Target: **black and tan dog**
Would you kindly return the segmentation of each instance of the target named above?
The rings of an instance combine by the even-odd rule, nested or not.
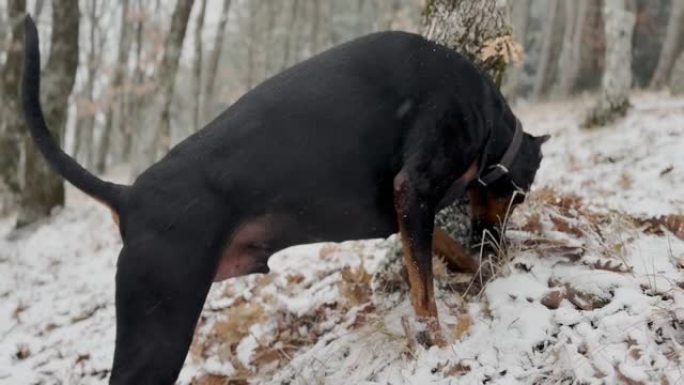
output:
[[[39,100],[40,62],[37,31],[31,19],[27,17],[25,65],[22,85],[24,115],[36,144],[53,168],[78,188],[109,206],[118,216],[123,243],[116,278],[116,343],[111,380],[113,384],[173,384],[188,350],[199,315],[212,282],[247,274],[268,272],[267,261],[272,254],[293,244],[384,237],[400,231],[413,304],[417,318],[427,320],[439,342],[437,311],[433,294],[432,257],[433,242],[450,255],[452,265],[471,271],[477,267],[442,231],[433,229],[435,212],[466,191],[470,194],[473,226],[476,232],[495,227],[503,217],[515,190],[528,191],[540,163],[542,139],[526,134],[497,88],[460,54],[411,33],[392,32],[372,34],[328,50],[277,75],[253,89],[197,133],[176,146],[164,159],[149,168],[130,186],[107,183],[90,174],[59,148],[46,127]]]

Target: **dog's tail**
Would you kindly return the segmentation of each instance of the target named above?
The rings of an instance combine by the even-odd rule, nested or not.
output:
[[[52,136],[45,122],[40,100],[40,63],[39,40],[37,28],[31,17],[27,15],[25,19],[25,45],[23,74],[21,86],[21,93],[24,116],[33,140],[49,164],[54,170],[79,189],[108,206],[119,214],[123,202],[130,186],[120,185],[104,181],[87,171],[61,149]]]

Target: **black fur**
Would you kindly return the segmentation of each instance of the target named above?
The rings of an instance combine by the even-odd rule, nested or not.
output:
[[[484,156],[487,164],[497,163],[512,137],[516,119],[496,87],[460,54],[410,33],[386,32],[369,35],[331,49],[282,72],[253,89],[205,127],[172,149],[166,157],[148,169],[129,187],[104,182],[84,170],[60,149],[50,136],[40,111],[38,37],[32,20],[26,19],[26,51],[23,98],[26,120],[36,143],[51,165],[71,183],[120,212],[124,245],[119,258],[116,280],[117,337],[111,384],[171,384],[182,367],[200,311],[223,254],[245,223],[264,220],[268,225],[265,238],[245,251],[254,264],[252,272],[267,272],[266,262],[272,253],[292,245],[313,242],[385,237],[398,231],[398,222],[407,230],[408,242],[424,273],[431,265],[430,244],[435,210],[447,191],[477,158]],[[523,146],[510,174],[492,188],[502,195],[511,193],[515,184],[527,190],[541,161],[540,141],[526,134]],[[431,275],[422,278],[432,286]]]

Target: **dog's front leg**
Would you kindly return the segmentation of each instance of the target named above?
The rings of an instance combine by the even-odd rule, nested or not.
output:
[[[435,226],[433,233],[433,250],[434,254],[444,257],[449,270],[470,273],[476,273],[479,268],[479,263],[466,250],[466,249],[457,242],[445,231],[437,226]]]
[[[404,262],[408,275],[412,303],[418,320],[426,323],[434,343],[440,346],[445,344],[440,328],[434,294],[432,262],[432,241],[434,221],[434,205],[429,198],[429,193],[421,190],[415,180],[412,180],[408,172],[402,171],[394,178],[394,201],[403,249]]]

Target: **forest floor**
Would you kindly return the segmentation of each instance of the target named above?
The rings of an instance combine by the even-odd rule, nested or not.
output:
[[[495,260],[486,260],[484,278],[447,273],[439,262],[436,268],[437,299],[442,325],[449,342],[448,347],[425,349],[403,330],[413,314],[393,239],[320,244],[290,248],[271,258],[271,274],[230,280],[212,287],[179,383],[214,384],[528,384],[565,383],[684,384],[684,99],[646,92],[633,97],[634,109],[616,125],[588,132],[577,127],[589,100],[522,105],[515,108],[529,133],[553,135],[543,149],[545,157],[532,193],[510,219],[508,248]],[[10,231],[12,218],[0,219],[0,384],[105,384],[111,362],[114,336],[114,274],[120,239],[106,209],[70,188],[67,206],[42,223],[20,231]]]

